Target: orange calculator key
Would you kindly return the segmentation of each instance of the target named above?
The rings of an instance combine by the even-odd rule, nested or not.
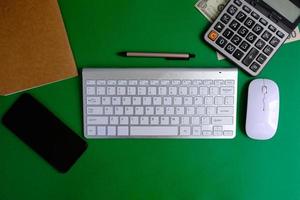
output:
[[[218,33],[217,32],[212,30],[209,34],[208,36],[210,40],[211,39],[213,41],[215,41],[217,39],[218,35]]]

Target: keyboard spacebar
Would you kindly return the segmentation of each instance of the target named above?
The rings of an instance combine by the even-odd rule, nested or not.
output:
[[[178,134],[178,127],[174,126],[131,126],[130,129],[130,135],[133,136],[177,136]]]

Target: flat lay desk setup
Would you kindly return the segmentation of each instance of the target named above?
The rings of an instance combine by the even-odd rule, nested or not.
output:
[[[79,76],[26,91],[27,95],[16,94],[0,97],[0,116],[2,120],[0,127],[0,199],[184,199],[300,199],[299,183],[300,179],[300,141],[298,119],[300,96],[298,83],[300,71],[300,41],[283,44],[288,36],[299,25],[299,1],[285,1],[288,9],[284,9],[278,1],[231,0],[211,25],[194,7],[196,1],[101,1],[91,0],[83,1],[60,0],[59,5],[77,67]],[[60,143],[49,151],[47,140],[52,129],[59,120],[65,124],[56,129],[69,133],[53,133]],[[45,114],[48,109],[53,115],[41,124],[39,114]],[[218,61],[214,49],[229,59]],[[24,128],[41,133],[37,135],[24,134]],[[35,129],[27,124],[37,122]],[[31,96],[45,106],[40,107]],[[45,112],[37,112],[29,108],[40,109]],[[20,119],[26,120],[26,124],[20,123]],[[26,112],[36,116],[27,116]]]

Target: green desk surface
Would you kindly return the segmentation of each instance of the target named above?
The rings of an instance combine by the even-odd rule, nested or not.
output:
[[[88,149],[68,173],[61,175],[0,124],[0,199],[85,199],[191,199],[212,200],[295,199],[300,199],[300,127],[299,123],[300,103],[299,85],[300,67],[300,42],[294,42],[283,46],[259,76],[272,79],[277,82],[280,88],[280,119],[277,134],[273,139],[266,141],[255,141],[246,137],[244,127],[248,84],[253,78],[239,70],[238,92],[237,135],[235,139],[231,140],[147,139],[105,140],[88,140]],[[230,67],[234,65],[227,61],[217,61],[215,52],[203,42],[202,35],[210,23],[194,8],[195,0],[182,1],[178,0],[118,0],[59,0],[69,38],[79,70],[85,66],[104,67],[126,67],[130,66],[147,67]],[[83,137],[81,97],[81,76],[28,91],[44,104],[77,133]],[[129,58],[120,58],[115,53],[124,50],[192,52],[198,56],[190,61],[168,61],[163,59]],[[0,98],[0,118],[11,105],[20,94]]]

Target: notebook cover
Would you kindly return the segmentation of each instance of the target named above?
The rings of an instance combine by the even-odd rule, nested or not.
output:
[[[0,95],[6,95],[64,79],[76,76],[77,71],[63,22],[57,0],[0,0],[0,90]]]

